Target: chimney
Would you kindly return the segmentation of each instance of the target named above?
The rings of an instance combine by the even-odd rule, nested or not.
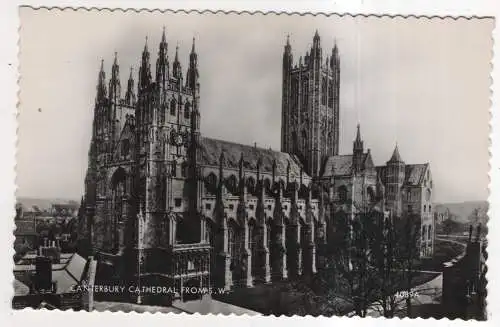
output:
[[[36,258],[35,267],[36,265],[35,280],[35,287],[36,291],[43,293],[44,292],[52,292],[52,263],[49,257],[40,256]]]

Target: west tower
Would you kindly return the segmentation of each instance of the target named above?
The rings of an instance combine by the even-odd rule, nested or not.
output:
[[[300,57],[298,64],[294,65],[291,45],[288,37],[284,48],[283,61],[282,112],[281,151],[296,155],[301,160],[306,172],[313,177],[318,177],[322,166],[327,157],[338,154],[339,136],[339,100],[340,78],[340,60],[337,45],[332,49],[331,55],[324,58],[319,35],[316,30],[311,48],[306,54],[304,58]]]

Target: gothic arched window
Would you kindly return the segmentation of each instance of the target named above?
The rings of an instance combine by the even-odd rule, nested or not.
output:
[[[297,151],[298,153],[298,139],[297,134],[294,130],[294,132],[292,132],[292,151],[296,153]]]
[[[177,162],[175,160],[172,162],[171,171],[171,175],[172,177],[176,177],[177,175]]]
[[[176,116],[174,115],[176,115],[177,107],[177,101],[174,99],[172,99],[170,103],[170,115]]]
[[[181,171],[182,177],[188,177],[188,173],[189,167],[187,162],[183,162],[181,167]]]
[[[309,94],[308,81],[309,80],[305,79],[302,82],[302,103],[301,107],[303,111],[304,110],[308,107],[308,98]]]
[[[187,102],[186,100],[184,111],[184,117],[185,119],[189,119],[190,117],[191,105],[188,100]]]
[[[165,113],[166,109],[165,105],[162,105],[159,109],[158,117],[158,121],[159,125],[163,125],[165,121]]]
[[[231,193],[233,194],[237,194],[238,193],[237,186],[237,180],[235,176],[233,175],[231,175],[227,180],[226,178],[226,182],[225,182],[227,190]]]
[[[327,103],[327,79],[325,78],[322,79],[321,96],[321,103],[322,105],[326,105]]]
[[[217,190],[217,178],[214,173],[210,173],[205,179],[205,188],[206,192],[211,194],[215,194]]]
[[[121,150],[123,157],[127,157],[129,155],[130,149],[130,141],[128,139],[124,139],[122,142],[122,148]]]
[[[369,203],[373,203],[376,199],[375,193],[373,188],[372,187],[368,187],[367,190],[367,196]]]
[[[268,221],[266,225],[267,239],[267,246],[269,251],[271,252],[272,248],[272,236],[273,238],[272,231],[272,225],[271,221]]]
[[[333,83],[330,83],[329,87],[328,88],[328,107],[333,108],[334,90]]]
[[[342,185],[338,188],[337,193],[338,191],[338,197],[339,201],[343,203],[347,202],[347,187],[344,185]]]
[[[307,134],[305,130],[303,130],[301,135],[302,139],[301,141],[302,143],[302,151],[305,156],[307,149]]]
[[[239,248],[238,247],[238,227],[234,221],[230,219],[228,226],[228,251],[232,261],[234,265],[235,264],[236,264],[238,257]]]
[[[257,271],[258,267],[257,265],[258,261],[258,253],[257,240],[258,236],[257,232],[258,230],[256,227],[256,223],[255,219],[251,219],[248,223],[248,249],[250,250],[251,254],[251,261],[252,271]]]
[[[249,193],[253,194],[255,191],[255,185],[256,187],[255,179],[253,177],[249,177],[246,183],[247,191]]]

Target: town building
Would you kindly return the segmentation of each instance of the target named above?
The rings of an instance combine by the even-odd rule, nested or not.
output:
[[[76,291],[77,286],[81,285],[91,279],[89,267],[91,260],[87,260],[76,253],[61,253],[61,250],[56,241],[52,241],[44,240],[44,244],[39,247],[36,251],[25,254],[22,258],[15,263],[13,271],[15,276],[14,285],[14,296],[12,300],[12,306],[16,309],[20,309],[28,307],[35,308],[47,307],[45,308],[72,309],[79,310],[88,308],[88,292]]]

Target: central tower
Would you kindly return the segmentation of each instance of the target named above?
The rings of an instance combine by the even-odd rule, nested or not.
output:
[[[300,57],[298,65],[293,63],[292,50],[288,36],[284,50],[283,63],[282,116],[281,151],[296,155],[301,161],[307,174],[313,177],[318,177],[322,166],[327,157],[338,154],[339,136],[339,97],[340,75],[340,62],[337,45],[335,44],[330,57],[323,58],[320,37],[316,30],[311,49],[306,54],[304,58]]]

